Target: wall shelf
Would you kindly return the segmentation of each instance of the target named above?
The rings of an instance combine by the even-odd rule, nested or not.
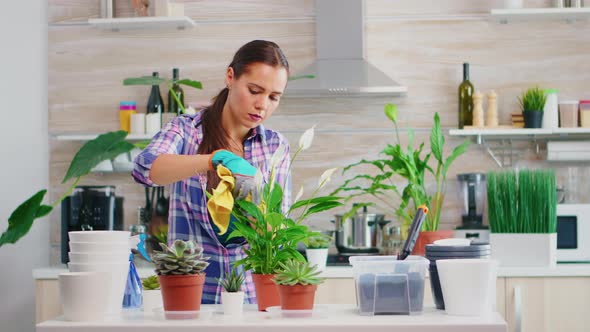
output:
[[[107,18],[89,19],[88,22],[91,26],[101,29],[106,30],[118,31],[122,30],[139,29],[177,29],[182,30],[193,27],[197,24],[190,18],[185,16],[180,17],[139,17],[117,18]]]
[[[59,134],[53,135],[54,139],[61,141],[86,141],[91,140],[96,138],[100,134],[78,133],[71,134]],[[132,141],[150,140],[153,138],[153,134],[142,134],[144,135],[128,134],[125,140]]]
[[[517,159],[522,155],[515,143],[517,141],[529,142],[535,145],[536,154],[540,154],[540,145],[549,141],[557,140],[562,141],[582,139],[586,139],[590,138],[590,128],[568,128],[546,129],[528,129],[518,128],[494,129],[488,128],[474,129],[453,129],[449,130],[449,135],[457,137],[465,137],[470,139],[483,148],[493,159],[500,167],[512,166]]]
[[[542,19],[562,19],[568,21],[583,19],[590,19],[590,8],[523,8],[521,9],[492,9],[490,13],[491,19],[505,24],[509,21],[537,20]]]

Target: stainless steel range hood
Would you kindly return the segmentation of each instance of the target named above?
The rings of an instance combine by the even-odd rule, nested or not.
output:
[[[407,88],[397,83],[373,65],[365,60],[364,5],[364,0],[316,0],[316,38],[317,60],[304,70],[292,76],[307,75],[312,75],[316,76],[310,79],[306,78],[290,81],[286,90],[285,97],[323,97],[346,96],[390,96],[403,95],[407,92]]]

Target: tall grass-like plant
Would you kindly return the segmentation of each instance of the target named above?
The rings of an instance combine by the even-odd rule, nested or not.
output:
[[[538,87],[533,87],[535,88],[530,88],[523,93],[518,99],[519,103],[521,107],[522,111],[543,111],[546,100],[546,96],[543,90]]]
[[[553,170],[509,170],[511,171],[490,172],[487,176],[488,213],[490,226],[493,233],[556,233],[556,207],[557,203],[556,194],[555,174]]]

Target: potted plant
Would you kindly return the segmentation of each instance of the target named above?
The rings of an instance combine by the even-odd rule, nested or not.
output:
[[[491,228],[490,241],[492,258],[497,258],[501,266],[555,266],[557,245],[556,225],[557,219],[556,212],[557,206],[555,176],[554,170],[505,170],[507,171],[489,172],[487,178],[488,219]]]
[[[304,262],[293,260],[288,260],[279,264],[280,267],[273,280],[278,286],[280,297],[281,310],[312,310],[318,284],[322,284],[325,279],[317,276],[321,273],[313,266],[308,262]]]
[[[329,247],[331,242],[331,237],[321,233],[317,232],[304,241],[306,249],[306,256],[307,260],[311,266],[316,266],[317,270],[321,272],[325,271],[326,267],[328,252]]]
[[[164,311],[196,311],[200,310],[203,287],[205,280],[205,275],[204,271],[208,264],[208,257],[203,257],[203,248],[193,241],[175,240],[170,247],[164,243],[160,243],[162,250],[154,250],[152,257],[155,265],[155,271],[158,276],[162,294]]]
[[[225,290],[226,291],[221,293],[221,297],[224,313],[226,315],[236,315],[241,314],[243,310],[244,294],[241,288],[245,278],[244,274],[242,272],[238,273],[234,267],[222,280],[217,279]]]
[[[285,185],[277,182],[274,171],[276,163],[284,159],[285,147],[279,147],[273,155],[271,162],[271,173],[269,181],[263,184],[260,171],[255,177],[260,195],[260,204],[256,204],[247,200],[236,200],[232,213],[236,218],[235,229],[230,233],[229,238],[242,237],[247,241],[248,247],[245,251],[247,257],[235,262],[236,265],[243,264],[246,270],[251,270],[254,283],[259,310],[264,311],[267,307],[280,305],[280,301],[277,287],[272,280],[281,263],[291,259],[305,262],[305,258],[296,250],[297,244],[314,234],[302,222],[310,215],[342,205],[341,198],[336,196],[317,196],[318,191],[325,186],[336,169],[329,169],[321,175],[317,186],[310,198],[300,199],[303,195],[303,188],[300,189],[288,211],[282,211],[283,187]],[[312,127],[304,133],[299,141],[299,146],[293,157],[293,162],[300,152],[308,148],[313,140],[314,128]],[[296,218],[295,211],[301,211]],[[288,172],[292,171],[290,163]]]
[[[535,88],[530,88],[523,93],[518,99],[522,112],[524,120],[525,128],[541,128],[542,126],[543,112],[546,100],[545,92],[537,87],[533,87]]]
[[[344,220],[354,214],[359,208],[376,205],[387,211],[391,211],[402,220],[403,233],[406,232],[419,205],[426,204],[430,212],[424,222],[413,252],[414,254],[423,255],[425,245],[441,238],[453,237],[453,230],[439,230],[440,218],[446,190],[447,174],[453,162],[468,149],[469,143],[468,139],[453,149],[445,159],[443,152],[445,141],[440,124],[440,119],[437,112],[434,116],[434,124],[431,130],[430,141],[430,152],[424,152],[424,143],[420,144],[418,148],[414,148],[414,134],[412,130],[408,130],[409,142],[405,149],[401,146],[397,124],[397,107],[392,104],[387,104],[384,110],[385,114],[394,125],[396,144],[390,144],[380,153],[385,156],[369,160],[363,160],[344,167],[343,173],[360,166],[365,166],[369,165],[377,168],[377,174],[358,174],[344,182],[332,195],[344,192],[349,193],[347,200],[356,199],[368,196],[380,203],[366,202],[353,205],[352,209],[344,215]],[[433,175],[436,186],[434,191],[428,189],[425,179],[427,172]],[[399,179],[404,180],[405,186],[401,189],[393,183]],[[434,162],[433,168],[428,164],[433,158]]]
[[[154,309],[162,307],[162,298],[159,281],[157,275],[152,275],[142,280],[142,287],[143,285],[142,293],[143,311],[146,313],[151,313]]]

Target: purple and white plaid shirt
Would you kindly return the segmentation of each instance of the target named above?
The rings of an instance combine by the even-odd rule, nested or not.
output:
[[[205,194],[207,182],[206,174],[196,174],[192,177],[170,184],[169,231],[168,238],[169,244],[177,239],[194,240],[204,247],[204,256],[208,256],[210,264],[206,270],[206,279],[203,291],[202,304],[220,303],[222,287],[215,278],[219,278],[230,270],[230,263],[245,257],[244,248],[248,243],[230,243],[225,246],[220,242],[214,231],[207,208],[207,199]],[[157,156],[164,154],[195,155],[204,135],[200,122],[202,111],[194,115],[184,115],[175,118],[154,136],[150,144],[136,157],[132,174],[136,181],[147,186],[158,186],[150,180],[149,173],[153,163]],[[290,193],[291,181],[288,169],[290,161],[288,140],[279,133],[265,128],[261,125],[251,130],[251,134],[244,142],[244,158],[254,166],[261,170],[266,182],[270,179],[270,163],[272,155],[281,144],[286,147],[285,158],[280,162],[276,171],[276,183],[285,183],[282,209],[287,212],[290,204]],[[244,287],[247,303],[256,303],[254,287],[250,271],[246,271]],[[237,271],[243,271],[243,267],[239,266]]]

